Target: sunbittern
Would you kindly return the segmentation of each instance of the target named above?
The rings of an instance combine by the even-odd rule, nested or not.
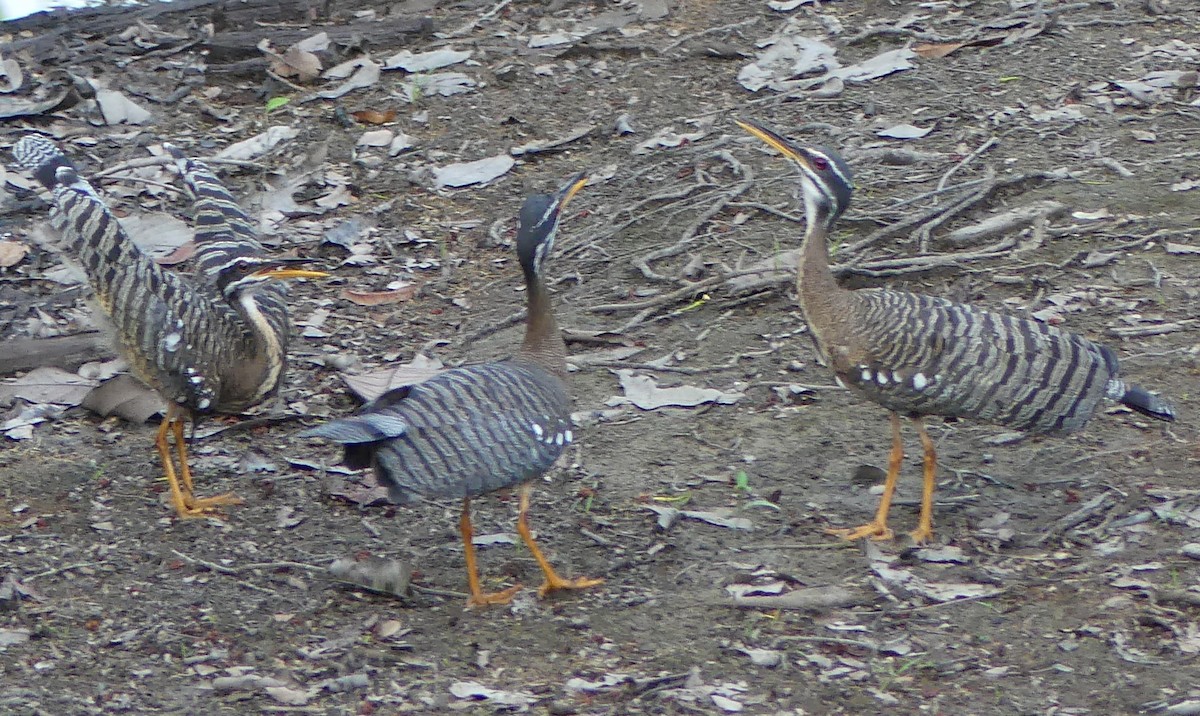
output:
[[[488,594],[481,590],[476,561],[470,510],[470,498],[520,484],[517,530],[544,574],[539,596],[558,590],[587,588],[602,583],[600,579],[583,578],[565,579],[557,574],[534,540],[527,521],[532,480],[545,473],[572,442],[571,400],[566,387],[565,345],[551,309],[550,297],[542,279],[542,266],[552,250],[562,209],[588,181],[582,174],[555,195],[531,195],[520,209],[516,247],[526,286],[527,322],[523,344],[514,358],[448,370],[420,384],[392,390],[364,407],[359,415],[329,422],[301,434],[325,438],[344,444],[344,462],[353,469],[370,466],[394,503],[406,503],[413,493],[462,499],[460,522],[470,596],[468,606],[509,603],[521,585]]]
[[[849,205],[853,189],[850,170],[840,155],[826,148],[796,146],[769,129],[750,121],[737,121],[742,128],[781,152],[798,167],[807,223],[798,266],[797,289],[802,311],[819,347],[842,383],[891,411],[892,446],[883,493],[874,520],[857,528],[832,531],[848,538],[890,539],[887,517],[903,456],[900,414],[915,421],[924,450],[924,486],[918,526],[910,535],[919,544],[932,538],[932,514],[936,467],[936,452],[921,417],[925,415],[971,418],[1035,434],[1061,434],[1083,428],[1104,398],[1115,400],[1142,414],[1165,421],[1175,420],[1171,404],[1139,387],[1126,384],[1118,378],[1118,359],[1111,349],[1044,323],[958,304],[940,298],[880,288],[849,290],[838,285],[830,269],[827,239],[833,224]]]
[[[119,349],[133,373],[162,394],[168,405],[155,440],[178,517],[197,517],[211,514],[220,506],[241,503],[233,494],[204,498],[195,498],[184,436],[185,421],[209,412],[237,412],[260,403],[277,392],[285,372],[289,327],[285,286],[279,279],[324,277],[328,274],[290,267],[296,260],[266,258],[251,223],[219,180],[200,162],[186,157],[177,149],[165,144],[195,199],[197,282],[191,283],[156,263],[131,240],[96,191],[52,141],[30,134],[13,147],[14,158],[52,193],[51,223],[63,234],[82,265],[101,309],[112,324]],[[173,435],[179,466],[177,472],[167,435]]]

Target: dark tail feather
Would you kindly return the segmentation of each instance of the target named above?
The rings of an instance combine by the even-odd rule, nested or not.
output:
[[[32,173],[36,179],[48,189],[53,189],[58,185],[57,170],[63,168],[74,170],[74,166],[70,161],[53,142],[39,135],[27,135],[18,141],[12,151],[17,163]]]
[[[330,421],[299,433],[299,437],[320,437],[344,444],[356,444],[377,442],[401,436],[407,429],[407,424],[402,418],[386,413],[364,413],[359,415]]]
[[[1170,422],[1176,421],[1176,414],[1172,405],[1165,400],[1136,385],[1126,386],[1124,393],[1119,397],[1118,401],[1139,413],[1157,419]]]

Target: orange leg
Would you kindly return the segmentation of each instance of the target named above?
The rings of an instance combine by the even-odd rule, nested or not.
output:
[[[569,580],[563,578],[558,575],[543,554],[535,542],[528,524],[527,516],[532,488],[528,483],[521,486],[519,496],[519,512],[517,524],[518,532],[543,571],[545,578],[538,591],[539,597],[544,597],[552,591],[589,588],[603,583],[603,579],[595,578],[579,577]]]
[[[174,421],[173,408],[169,407],[163,419],[157,432],[155,444],[160,456],[166,478],[170,487],[172,503],[180,518],[200,516],[192,513],[176,475],[167,436]]]
[[[918,528],[909,534],[916,544],[923,544],[933,538],[932,520],[933,504],[933,495],[935,488],[936,469],[937,461],[935,446],[928,434],[922,419],[918,417],[913,419],[918,429],[924,452],[924,470],[923,493]]]
[[[459,525],[464,547],[464,551],[470,596],[467,603],[467,607],[479,607],[494,604],[508,604],[523,586],[517,585],[501,591],[492,593],[484,593],[481,588],[477,567],[476,555],[472,540],[473,534],[470,512],[470,498],[464,498]]]
[[[196,513],[188,516],[195,516],[213,513],[219,506],[238,505],[244,503],[241,499],[232,493],[206,498],[196,498],[193,493],[193,483],[188,462],[186,443],[184,435],[185,421],[184,416],[176,416],[173,422],[173,432],[180,465],[180,476],[185,497],[185,502],[191,512]]]
[[[893,412],[890,417],[893,437],[893,441],[883,493],[880,499],[875,518],[871,522],[852,529],[836,529],[826,530],[831,534],[839,535],[850,541],[868,537],[874,540],[885,540],[893,538],[893,532],[887,525],[887,519],[898,476],[901,468],[904,455],[901,433],[901,423],[899,415]]]

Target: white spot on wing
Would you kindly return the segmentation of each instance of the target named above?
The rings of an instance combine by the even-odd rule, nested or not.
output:
[[[197,402],[197,407],[202,410],[209,408],[211,404],[211,400],[207,398],[203,398]]]
[[[883,371],[879,371],[876,375],[876,379],[877,383],[881,386],[886,386],[889,382],[889,378]]]
[[[870,382],[872,379],[872,375],[869,369],[864,368],[861,372],[861,380],[864,382]]]
[[[928,381],[924,374],[918,372],[913,375],[912,380],[912,385],[914,389],[919,391],[924,389],[928,385]]]
[[[163,347],[166,352],[175,352],[182,341],[182,334],[175,332],[173,332],[166,335],[163,339]]]
[[[543,435],[543,429],[541,425],[537,423],[532,423],[531,426],[535,435],[540,439]]]
[[[564,444],[564,433],[558,433],[555,437],[554,441],[556,445],[561,446]]]
[[[567,430],[564,434],[565,438],[565,442],[569,444],[573,441],[573,433],[571,430]]]

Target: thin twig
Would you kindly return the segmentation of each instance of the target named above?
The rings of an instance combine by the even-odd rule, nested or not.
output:
[[[936,190],[940,191],[944,188],[950,177],[960,169],[967,165],[985,151],[998,143],[998,139],[992,135],[989,139],[948,170],[941,178],[936,186]]]

